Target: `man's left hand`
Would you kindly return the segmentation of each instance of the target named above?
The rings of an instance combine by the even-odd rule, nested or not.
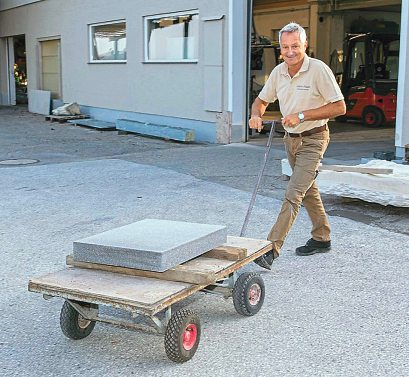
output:
[[[282,125],[285,126],[289,127],[293,127],[297,126],[300,122],[299,118],[298,117],[298,113],[294,113],[296,114],[291,114],[286,116],[282,118]]]

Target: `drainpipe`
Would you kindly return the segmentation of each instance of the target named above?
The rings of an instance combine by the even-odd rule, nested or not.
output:
[[[247,34],[246,32],[247,38],[247,53],[246,76],[247,81],[246,90],[246,96],[245,127],[246,130],[245,135],[245,141],[247,142],[249,139],[249,133],[247,123],[250,113],[250,94],[251,80],[250,76],[251,64],[251,35],[252,31],[253,13],[253,0],[248,0],[247,3]]]
[[[409,24],[407,14],[409,14],[409,1],[402,1],[401,12],[400,48],[399,57],[398,85],[397,94],[396,126],[395,135],[396,158],[399,160],[405,158],[405,146],[409,144],[409,113],[407,110],[409,107],[409,30]]]

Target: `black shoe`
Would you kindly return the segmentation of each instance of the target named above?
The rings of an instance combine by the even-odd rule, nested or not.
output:
[[[328,252],[331,248],[331,241],[317,241],[312,238],[306,242],[305,246],[303,246],[296,248],[296,254],[300,256],[307,256],[312,255],[316,253],[321,253]]]
[[[254,260],[254,264],[255,263],[261,267],[266,269],[271,270],[273,262],[274,259],[276,258],[273,251],[268,251],[268,252],[259,257]]]

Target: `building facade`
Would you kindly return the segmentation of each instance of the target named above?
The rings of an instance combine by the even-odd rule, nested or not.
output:
[[[405,145],[409,143],[409,120],[403,109],[409,107],[407,72],[408,44],[408,0],[364,0],[360,1],[344,0],[207,0],[183,0],[146,2],[141,0],[90,0],[86,2],[55,0],[26,1],[22,0],[0,0],[0,104],[15,104],[26,87],[29,96],[31,90],[49,90],[54,99],[79,103],[83,112],[97,119],[113,122],[121,118],[157,124],[195,129],[197,141],[210,142],[231,142],[246,141],[248,136],[247,121],[251,87],[251,41],[255,32],[272,40],[276,39],[278,31],[286,22],[295,21],[307,28],[310,54],[331,64],[342,49],[343,36],[357,25],[382,19],[385,25],[397,25],[401,35],[396,141],[397,155],[402,155]],[[272,67],[265,63],[266,72],[257,72],[262,83]]]

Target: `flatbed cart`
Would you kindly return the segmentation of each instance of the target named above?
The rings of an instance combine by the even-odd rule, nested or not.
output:
[[[164,272],[156,272],[75,261],[71,256],[67,256],[67,268],[38,278],[29,279],[28,291],[42,293],[44,298],[60,297],[65,299],[60,316],[60,325],[63,333],[68,337],[75,340],[87,337],[93,330],[96,322],[103,322],[127,328],[155,333],[164,334],[165,351],[169,359],[175,362],[185,362],[191,359],[198,348],[201,332],[200,319],[194,311],[184,308],[172,313],[172,305],[181,301],[198,291],[220,294],[226,298],[232,297],[235,309],[240,315],[251,316],[257,313],[263,304],[265,292],[264,284],[260,274],[253,272],[246,272],[238,275],[240,268],[272,249],[271,241],[229,236],[226,243],[198,257]],[[125,319],[104,315],[99,312],[99,305],[105,305],[132,313],[129,319]]]

